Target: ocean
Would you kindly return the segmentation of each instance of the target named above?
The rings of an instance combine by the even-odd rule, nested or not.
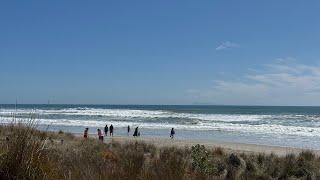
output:
[[[96,128],[103,128],[106,124],[115,126],[115,135],[127,135],[126,128],[129,125],[132,131],[137,125],[141,132],[141,136],[162,137],[169,137],[170,129],[175,127],[176,133],[176,138],[183,139],[206,140],[216,140],[245,143],[305,148],[320,149],[320,107],[253,106],[232,106],[180,105],[38,105],[34,104],[16,105],[3,105],[0,105],[0,124],[6,124],[12,122],[13,118],[21,122],[27,122],[31,117],[36,119],[39,128],[53,131],[57,131],[61,130],[74,133],[82,133],[85,127],[89,127],[91,133],[96,133]]]

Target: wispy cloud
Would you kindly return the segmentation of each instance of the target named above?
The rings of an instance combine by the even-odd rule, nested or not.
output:
[[[230,81],[224,80],[216,80],[213,86],[206,90],[193,91],[193,94],[197,96],[198,99],[209,101],[216,104],[248,104],[271,105],[320,105],[320,66],[313,66],[302,64],[293,63],[289,61],[279,61],[276,63],[264,65],[255,71],[250,70],[249,73],[242,76],[237,80]]]
[[[238,47],[240,46],[236,43],[228,41],[226,41],[224,42],[217,47],[216,48],[217,51],[222,50],[234,48]]]

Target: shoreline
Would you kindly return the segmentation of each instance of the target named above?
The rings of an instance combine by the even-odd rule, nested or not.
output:
[[[192,139],[188,140],[184,139],[176,139],[178,138],[173,139],[161,137],[145,137],[119,136],[115,136],[111,138],[110,136],[104,136],[104,142],[107,143],[114,141],[121,143],[132,142],[143,142],[154,145],[157,147],[174,147],[181,148],[190,147],[198,144],[203,145],[207,148],[211,149],[220,147],[224,149],[229,152],[240,153],[262,153],[269,154],[273,153],[280,156],[284,156],[288,154],[298,154],[303,151],[309,150],[320,156],[320,150],[311,149],[305,148],[287,147],[283,146],[261,145],[257,144],[249,144],[237,142],[232,142],[216,140],[202,140]],[[90,138],[97,138],[97,135],[90,134]],[[82,137],[82,134],[73,134],[78,137]]]

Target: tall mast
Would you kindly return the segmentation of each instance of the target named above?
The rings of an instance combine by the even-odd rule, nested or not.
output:
[[[15,110],[16,111],[17,111],[17,107],[18,101],[16,97]]]

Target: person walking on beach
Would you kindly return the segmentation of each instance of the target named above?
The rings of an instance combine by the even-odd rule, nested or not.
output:
[[[103,142],[103,135],[100,129],[97,129],[98,135],[98,139]]]
[[[133,135],[135,137],[139,136],[138,135],[138,127],[136,127]]]
[[[128,124],[127,130],[127,134],[129,137],[130,130],[130,126]]]
[[[110,136],[114,137],[113,136],[113,132],[114,128],[112,124],[110,126]]]
[[[175,134],[175,132],[174,128],[172,128],[170,134],[171,139],[173,139]]]
[[[84,136],[83,136],[86,140],[88,137],[88,132],[89,128],[85,128],[84,132]]]
[[[104,128],[105,136],[107,136],[108,132],[108,126],[107,124]]]

